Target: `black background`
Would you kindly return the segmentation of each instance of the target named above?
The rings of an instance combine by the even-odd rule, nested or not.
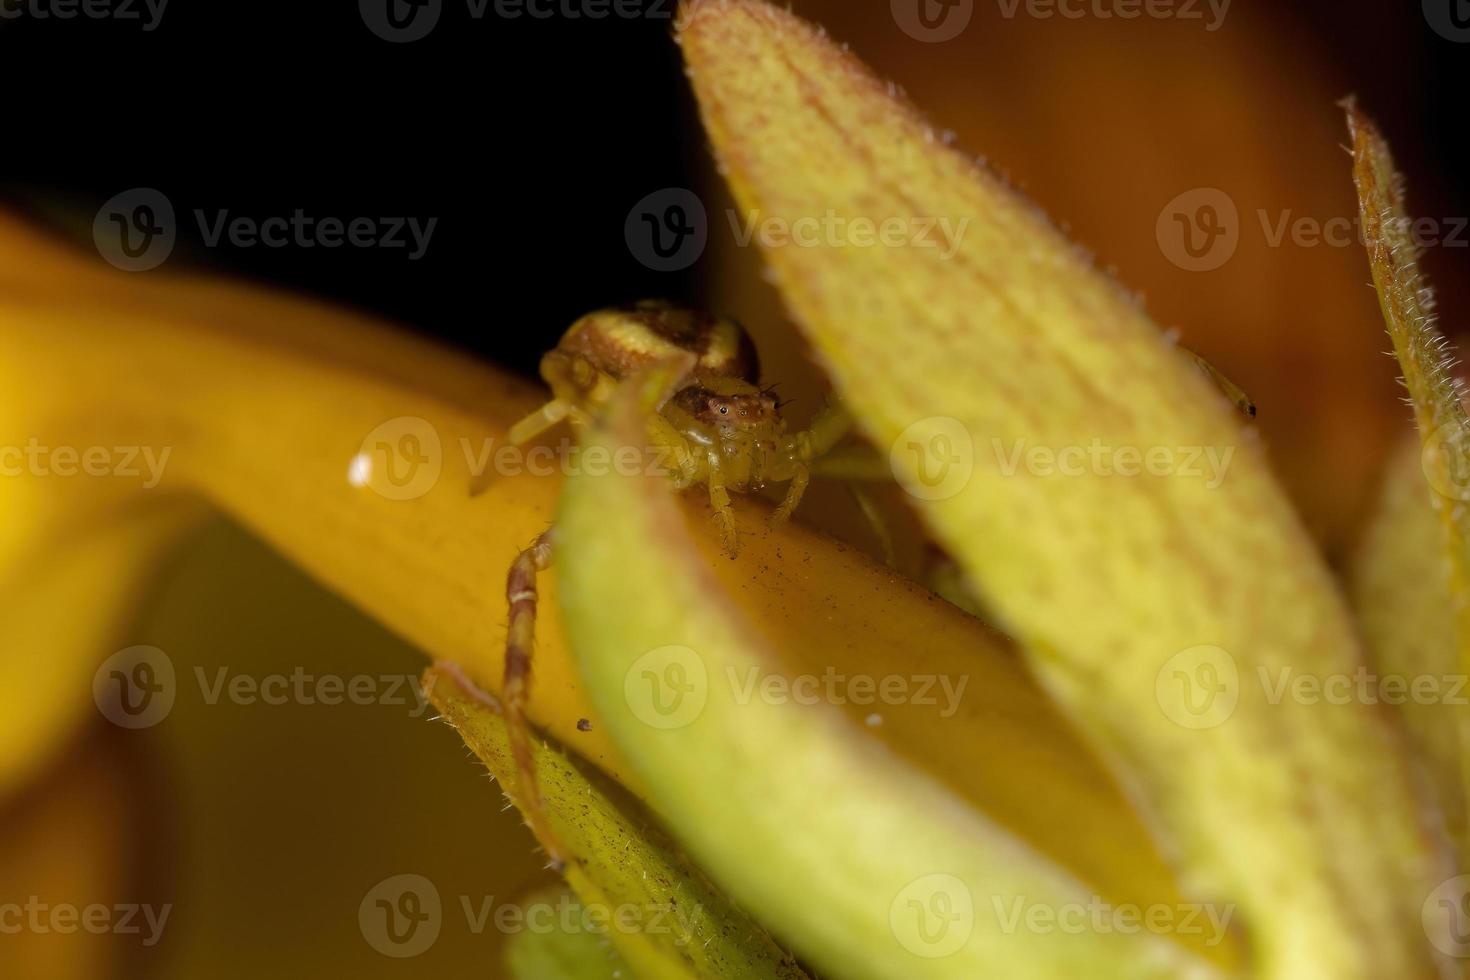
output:
[[[666,274],[647,269],[628,252],[622,224],[635,201],[660,187],[690,185],[706,151],[674,43],[670,3],[649,1],[647,17],[594,19],[469,17],[463,0],[447,0],[438,27],[422,41],[391,45],[369,31],[354,2],[260,3],[174,0],[153,32],[134,21],[13,19],[0,21],[0,57],[5,79],[0,198],[44,221],[81,230],[108,197],[135,186],[159,187],[179,211],[181,243],[170,262],[200,264],[342,300],[526,371],[575,316],[592,308],[651,295],[698,299],[702,268]],[[1470,49],[1429,31],[1418,2],[1269,1],[1282,35],[1323,49],[1391,135],[1403,169],[1416,175],[1420,213],[1470,214],[1464,100],[1470,88]],[[299,208],[316,217],[413,215],[439,218],[427,256],[411,263],[399,252],[373,249],[201,248],[192,208],[264,218]],[[875,19],[890,17],[883,0],[864,0]]]

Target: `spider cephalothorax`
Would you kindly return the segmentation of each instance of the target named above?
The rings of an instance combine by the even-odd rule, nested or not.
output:
[[[829,405],[806,431],[788,434],[775,394],[757,385],[758,360],[747,334],[732,320],[662,302],[649,301],[627,308],[598,311],[578,319],[541,363],[541,373],[555,398],[511,430],[511,442],[523,443],[563,419],[585,424],[601,409],[618,385],[634,373],[681,355],[694,354],[693,367],[647,426],[651,442],[668,451],[676,465],[675,486],[683,488],[702,483],[707,485],[728,550],[733,554],[737,546],[728,493],[757,491],[772,483],[789,483],[787,495],[773,518],[778,523],[791,516],[810,479],[810,464],[851,430],[844,412]]]

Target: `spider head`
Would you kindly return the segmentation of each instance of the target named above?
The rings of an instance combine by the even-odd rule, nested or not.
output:
[[[774,436],[782,427],[779,401],[771,390],[763,390],[740,379],[716,378],[683,390],[678,397],[681,406],[701,425],[727,438]]]

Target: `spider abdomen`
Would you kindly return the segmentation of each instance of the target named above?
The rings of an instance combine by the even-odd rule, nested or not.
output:
[[[571,326],[558,344],[557,352],[578,357],[617,381],[682,351],[697,355],[692,381],[701,382],[717,378],[736,378],[754,383],[758,376],[758,364],[754,348],[744,330],[733,320],[663,302],[646,301],[629,308],[600,310],[582,317]]]

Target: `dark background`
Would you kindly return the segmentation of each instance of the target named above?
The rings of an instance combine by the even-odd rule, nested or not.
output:
[[[470,17],[463,2],[448,0],[436,29],[421,41],[390,45],[367,29],[355,3],[287,4],[174,0],[151,33],[134,21],[16,19],[0,21],[0,62],[6,70],[0,200],[77,232],[109,196],[135,186],[157,187],[178,209],[181,241],[170,264],[208,266],[338,299],[376,312],[528,372],[568,322],[587,309],[650,295],[698,299],[704,267],[660,274],[632,257],[622,235],[627,211],[646,193],[672,185],[696,186],[707,155],[674,44],[668,3],[649,3],[659,15],[603,19]],[[1445,40],[1428,28],[1418,3],[1235,0],[1269,16],[1285,45],[1300,45],[1355,90],[1392,137],[1402,167],[1416,176],[1415,199],[1425,214],[1470,214],[1464,96],[1470,89],[1470,46]],[[202,248],[190,211],[196,207],[258,217],[290,213],[297,206],[316,217],[412,215],[439,218],[427,256],[412,263],[400,252],[372,249]],[[849,15],[888,20],[887,3],[867,0]],[[882,54],[863,52],[882,69]]]

